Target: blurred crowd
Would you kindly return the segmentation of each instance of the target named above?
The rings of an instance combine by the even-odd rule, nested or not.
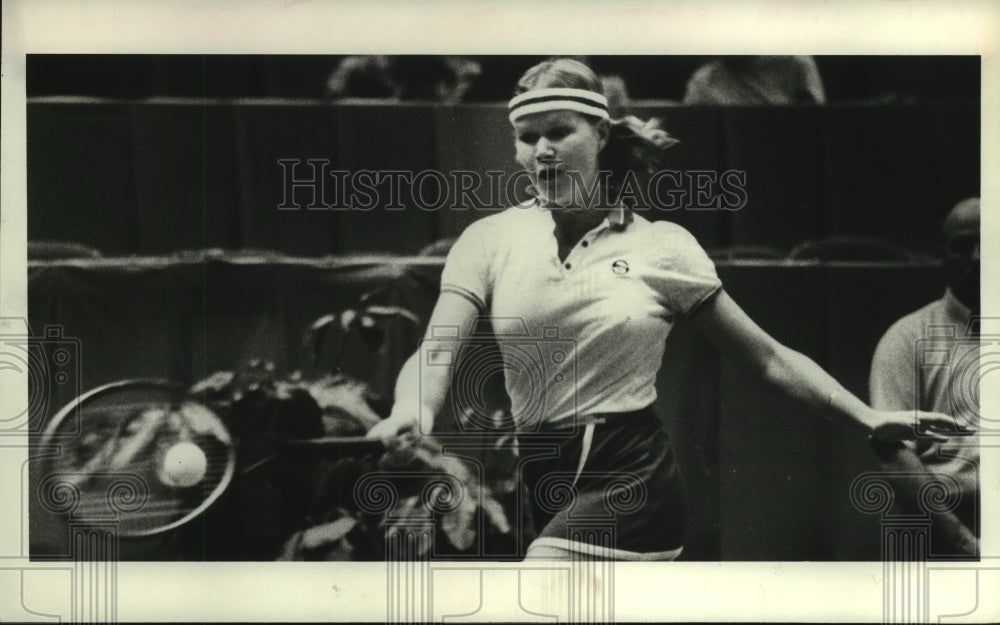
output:
[[[482,64],[469,57],[442,55],[408,56],[369,55],[344,57],[326,82],[326,96],[338,99],[376,99],[392,101],[428,101],[452,104],[463,102],[483,72]],[[711,59],[697,68],[688,80],[682,103],[693,105],[752,105],[821,104],[825,102],[823,85],[815,60],[810,56],[731,56]],[[617,73],[603,73],[601,78],[611,109],[627,106],[631,100],[629,86],[625,78]]]
[[[327,80],[326,91],[328,96],[341,99],[385,99],[395,101],[432,101],[450,104],[462,102],[471,87],[483,70],[479,63],[467,57],[438,55],[416,56],[369,55],[365,56],[349,56],[343,59]]]

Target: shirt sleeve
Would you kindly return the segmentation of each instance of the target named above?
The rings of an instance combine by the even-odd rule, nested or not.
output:
[[[448,292],[456,294],[470,301],[483,313],[488,311],[492,286],[492,281],[489,270],[493,247],[489,243],[486,229],[481,222],[475,222],[466,228],[453,245],[446,259],[441,278],[441,293]]]
[[[714,263],[698,243],[694,236],[681,227],[669,222],[653,222],[655,235],[650,243],[656,264],[653,278],[654,286],[672,310],[688,315],[692,314],[704,302],[721,289],[722,284],[717,274]]]

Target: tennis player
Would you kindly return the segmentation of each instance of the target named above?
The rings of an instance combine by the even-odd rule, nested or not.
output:
[[[369,435],[386,437],[417,424],[428,433],[452,383],[454,342],[468,336],[478,315],[490,316],[505,362],[505,383],[522,442],[557,440],[558,452],[524,459],[522,475],[531,497],[537,538],[527,549],[527,557],[567,559],[585,552],[589,557],[624,560],[674,560],[682,551],[686,521],[684,485],[667,436],[654,412],[655,382],[668,336],[678,315],[687,315],[728,355],[743,362],[766,383],[818,415],[859,428],[877,439],[894,440],[916,437],[913,411],[876,412],[842,387],[812,360],[778,343],[749,318],[724,290],[712,262],[690,233],[669,221],[651,222],[615,199],[631,172],[648,172],[674,140],[657,125],[633,118],[610,119],[599,79],[589,67],[575,60],[557,59],[536,65],[522,75],[508,108],[514,130],[517,162],[531,174],[536,199],[470,224],[452,247],[443,269],[441,291],[420,349],[402,369],[392,414],[373,428]],[[604,517],[614,514],[614,536],[590,539],[573,528],[575,519]],[[955,428],[953,419],[938,413],[919,413],[921,427]],[[537,368],[525,363],[529,353],[539,360]]]

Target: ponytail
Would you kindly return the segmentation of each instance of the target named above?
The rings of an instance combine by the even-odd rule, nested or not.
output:
[[[654,173],[662,167],[662,153],[680,141],[660,127],[660,121],[655,118],[645,121],[630,115],[623,118],[612,120],[607,143],[599,156],[601,168],[609,172],[607,197],[616,198],[621,190],[628,173],[632,172],[638,176],[644,177]]]

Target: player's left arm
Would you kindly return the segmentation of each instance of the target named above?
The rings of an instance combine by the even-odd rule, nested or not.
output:
[[[768,385],[815,414],[844,423],[861,425],[874,438],[885,440],[913,439],[918,435],[914,428],[914,411],[875,411],[847,390],[810,358],[781,344],[756,324],[724,290],[720,291],[703,304],[691,315],[694,321],[724,353],[744,363]],[[939,413],[918,412],[920,426],[954,430],[956,425],[951,417]],[[929,436],[942,440],[946,438],[930,431]]]

